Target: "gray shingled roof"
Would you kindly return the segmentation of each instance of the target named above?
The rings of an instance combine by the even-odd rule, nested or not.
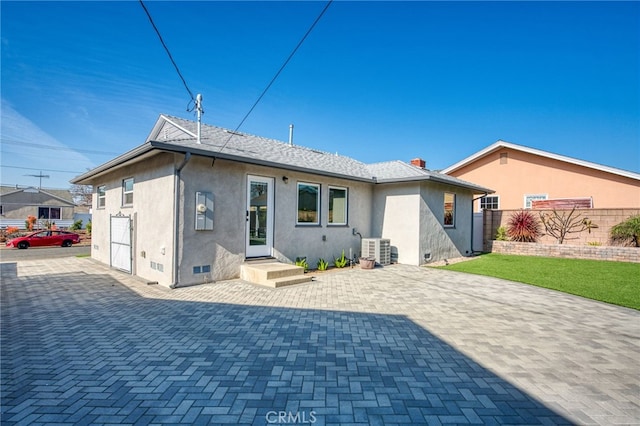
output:
[[[144,144],[109,162],[72,180],[73,183],[79,183],[95,175],[155,149],[178,152],[189,152],[194,155],[200,155],[269,166],[355,180],[381,183],[423,180],[433,180],[463,187],[481,192],[492,192],[485,188],[459,179],[422,169],[413,165],[399,161],[393,161],[368,165],[352,158],[296,145],[291,145],[285,142],[230,130],[206,124],[201,125],[201,143],[196,142],[197,122],[171,116],[161,115],[154,128]]]
[[[195,138],[182,139],[173,139],[176,133],[160,131],[156,141],[207,152],[222,157],[228,157],[267,163],[271,165],[313,171],[360,179],[369,180],[373,177],[368,170],[366,164],[345,156],[338,155],[296,145],[291,145],[281,141],[229,130],[214,126],[203,124],[201,128],[201,144],[197,144]],[[174,117],[165,116],[168,121],[178,125],[195,135],[197,131],[195,122]]]
[[[69,190],[62,189],[42,188],[38,188],[31,186],[25,186],[17,185],[13,186],[7,185],[2,185],[0,188],[0,195],[5,195],[17,192],[21,192],[26,190],[39,191],[48,194],[72,204],[74,204],[73,200],[73,196]]]

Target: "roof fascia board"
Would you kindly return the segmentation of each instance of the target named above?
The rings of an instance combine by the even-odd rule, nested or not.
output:
[[[460,187],[481,193],[495,193],[495,191],[490,189],[475,185],[455,182],[445,179],[440,179],[436,177],[432,176],[414,176],[416,177],[401,178],[379,179],[375,182],[378,184],[407,183],[412,182],[431,181],[435,182]]]
[[[192,147],[178,146],[158,141],[150,141],[151,146],[160,150],[172,152],[179,152],[184,153],[189,152],[194,155],[212,158],[223,159],[231,161],[277,168],[285,170],[296,171],[324,176],[334,177],[354,181],[373,183],[376,181],[370,179],[330,172],[326,172],[269,161],[238,156],[230,154],[200,149]]]
[[[88,180],[96,177],[106,172],[111,171],[111,169],[121,166],[134,159],[153,150],[153,148],[149,143],[145,143],[95,168],[70,180],[71,184],[82,184]]]
[[[506,148],[528,153],[580,166],[626,177],[640,181],[640,174],[587,161],[573,158],[511,143],[499,140],[486,148],[442,170],[441,173],[447,174],[464,166],[478,159],[483,157],[500,148]]]

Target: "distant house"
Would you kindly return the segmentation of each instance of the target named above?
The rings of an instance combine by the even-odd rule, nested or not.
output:
[[[56,189],[46,189],[31,187],[5,186],[0,186],[0,226],[4,227],[11,226],[16,226],[22,229],[25,227],[25,221],[28,216],[33,216],[42,222],[47,221],[54,222],[61,227],[70,225],[73,221],[75,205],[71,194],[68,190]]]
[[[549,202],[538,204],[538,208],[577,204],[582,207],[605,208],[640,208],[640,174],[519,145],[499,140],[486,148],[444,169],[442,173],[495,189],[494,193],[475,202],[474,211],[485,209],[510,209],[533,208],[532,203],[539,200],[549,200]]]
[[[362,237],[388,239],[397,262],[416,265],[432,260],[468,255],[471,251],[471,201],[475,193],[491,193],[487,188],[424,169],[424,162],[416,161],[412,164],[396,161],[368,165],[353,159],[274,140],[204,125],[201,130],[201,144],[197,139],[197,123],[161,114],[144,144],[74,179],[71,183],[92,185],[94,189],[93,205],[92,257],[101,262],[165,286],[177,287],[238,277],[244,260],[268,257],[290,264],[298,257],[305,257],[312,268],[320,258],[331,261],[343,251],[351,258],[360,255]]]

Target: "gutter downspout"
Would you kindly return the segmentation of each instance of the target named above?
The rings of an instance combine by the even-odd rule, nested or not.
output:
[[[186,152],[183,161],[174,171],[174,208],[175,206],[174,215],[174,236],[173,259],[172,263],[173,275],[173,281],[169,288],[174,289],[178,287],[178,282],[179,274],[178,270],[179,260],[179,232],[180,210],[180,193],[181,171],[187,164],[191,157],[191,152]]]
[[[471,243],[470,252],[472,256],[474,252],[473,245],[474,247],[474,211],[473,209],[475,201],[485,197],[489,194],[486,191],[482,196],[475,198],[472,199],[471,208]]]

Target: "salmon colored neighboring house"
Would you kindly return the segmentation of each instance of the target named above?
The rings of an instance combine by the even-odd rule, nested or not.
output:
[[[560,155],[499,140],[486,148],[443,170],[442,173],[486,187],[494,189],[495,193],[475,202],[474,211],[479,211],[484,208],[495,209],[510,209],[531,208],[531,201],[579,198],[591,198],[593,208],[640,208],[640,174]]]

